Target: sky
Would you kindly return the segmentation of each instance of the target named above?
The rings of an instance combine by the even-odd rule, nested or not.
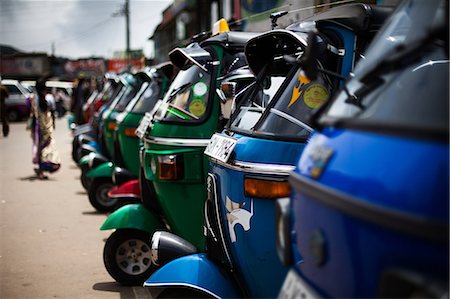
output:
[[[110,59],[115,51],[126,50],[125,16],[112,16],[123,8],[125,0],[0,0],[0,44],[12,46],[25,52],[45,52],[51,55],[53,43],[55,55],[74,59],[95,56],[102,56]],[[130,49],[143,49],[147,58],[152,56],[152,44],[148,39],[162,19],[162,11],[171,4],[172,0],[130,0]]]

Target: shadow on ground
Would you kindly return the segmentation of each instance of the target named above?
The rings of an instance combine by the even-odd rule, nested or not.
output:
[[[105,215],[105,213],[103,213],[96,211],[84,211],[83,210],[82,215],[94,216]]]
[[[119,293],[121,299],[152,299],[148,290],[142,287],[129,287],[123,286],[115,282],[101,282],[93,285],[93,289],[97,291],[110,292]]]
[[[40,178],[39,176],[35,175],[31,175],[29,176],[17,178],[21,181],[31,181],[29,182],[38,181],[56,181],[55,179],[50,177]]]

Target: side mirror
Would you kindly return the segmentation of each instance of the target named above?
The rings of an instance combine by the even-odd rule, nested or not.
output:
[[[220,89],[222,92],[224,97],[223,101],[225,102],[231,100],[235,97],[237,84],[236,82],[222,82],[221,85]]]

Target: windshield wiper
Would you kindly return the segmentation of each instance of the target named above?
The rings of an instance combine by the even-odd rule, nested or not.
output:
[[[386,58],[379,63],[371,70],[360,79],[361,82],[366,84],[384,74],[392,72],[408,66],[420,60],[423,52],[427,48],[426,46],[433,42],[442,35],[442,28],[436,28],[430,31],[426,36],[408,44],[400,44],[393,49],[390,53],[385,55]]]
[[[439,36],[442,36],[442,28],[437,28],[431,31],[426,36],[408,44],[400,44],[387,54],[384,59],[368,72],[359,80],[363,85],[352,94],[347,93],[348,97],[345,101],[345,103],[351,104],[356,106],[363,110],[365,108],[362,104],[363,97],[380,86],[386,81],[381,78],[381,76],[399,70],[419,61],[422,57],[423,52],[429,44],[434,42]]]
[[[176,94],[180,91],[191,85],[191,83],[186,83],[176,88],[170,93],[169,98],[170,98]]]

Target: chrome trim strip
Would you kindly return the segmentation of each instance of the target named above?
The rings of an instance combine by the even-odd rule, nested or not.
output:
[[[215,298],[219,299],[222,298],[211,291],[193,284],[177,282],[175,283],[150,283],[144,282],[143,286],[146,287],[171,287],[178,286],[189,287],[196,290],[199,290],[208,294]]]
[[[213,158],[208,158],[215,163],[225,167],[229,169],[244,172],[259,174],[263,174],[280,175],[287,176],[295,169],[294,165],[270,164],[259,163],[245,162],[241,161],[223,162]]]
[[[158,231],[154,233],[152,238],[151,241],[151,259],[152,263],[156,266],[159,266],[158,259],[158,250],[161,233],[162,232]]]
[[[181,146],[202,147],[206,147],[209,143],[210,139],[195,139],[173,138],[168,138],[154,137],[148,138],[150,137],[144,137],[144,141],[153,144],[166,145],[177,146]]]

